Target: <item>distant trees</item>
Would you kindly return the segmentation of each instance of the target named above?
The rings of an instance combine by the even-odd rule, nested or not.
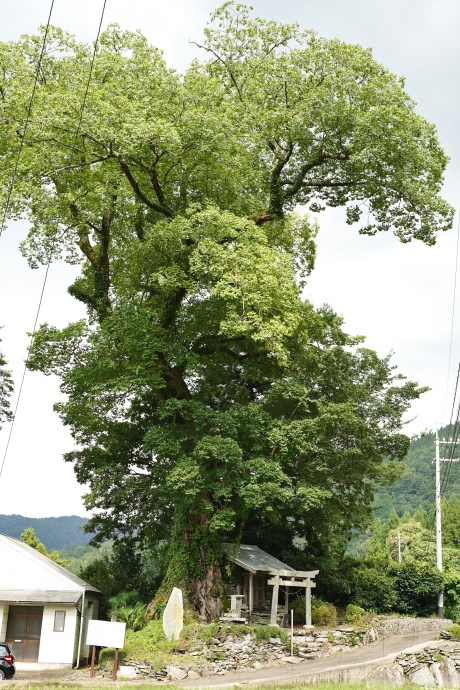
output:
[[[46,548],[39,540],[36,536],[33,528],[28,528],[21,534],[20,541],[30,546],[59,565],[66,567],[68,563],[60,557],[59,553],[54,549],[50,554]]]
[[[160,584],[164,573],[161,567],[162,558],[161,547],[154,551],[144,553],[140,551],[134,539],[125,539],[114,542],[111,554],[104,554],[79,571],[79,576],[103,593],[101,604],[101,614],[107,616],[110,609],[119,605],[113,602],[118,598],[120,606],[133,605],[137,602],[148,603]]]

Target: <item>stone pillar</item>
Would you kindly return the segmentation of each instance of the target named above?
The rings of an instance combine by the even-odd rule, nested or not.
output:
[[[285,614],[288,614],[289,610],[289,586],[286,586],[285,595]]]
[[[306,593],[305,592],[306,603],[306,624],[305,628],[310,629],[312,628],[311,615],[311,581],[309,577],[307,580]]]
[[[254,573],[250,572],[249,577],[249,622],[251,626],[253,622],[253,602],[254,596],[253,598],[254,591],[253,593],[254,585],[253,581],[254,577]]]
[[[271,613],[271,618],[270,623],[272,626],[277,625],[277,610],[278,606],[279,586],[280,577],[278,575],[274,577],[273,593]]]

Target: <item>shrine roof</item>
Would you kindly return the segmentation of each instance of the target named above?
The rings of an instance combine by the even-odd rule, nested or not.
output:
[[[268,573],[270,569],[285,570],[296,572],[293,568],[256,546],[243,544],[237,545],[229,543],[223,543],[222,546],[223,551],[230,560],[241,567],[253,573],[259,572]]]

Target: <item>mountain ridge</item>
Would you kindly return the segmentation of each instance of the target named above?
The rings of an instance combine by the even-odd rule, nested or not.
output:
[[[93,535],[84,533],[82,528],[87,524],[88,519],[77,515],[53,517],[37,518],[33,518],[17,514],[6,515],[0,513],[0,532],[8,536],[19,539],[24,530],[30,527],[34,529],[35,533],[38,538],[45,546],[48,551],[57,550],[68,548],[73,544],[77,546],[81,546],[86,545]]]

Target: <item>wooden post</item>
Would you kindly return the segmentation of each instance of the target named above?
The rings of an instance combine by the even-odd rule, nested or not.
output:
[[[310,578],[307,579],[306,594],[306,626],[311,627],[311,582]]]
[[[280,576],[276,575],[274,579],[273,590],[271,617],[270,623],[272,626],[277,625],[277,610],[278,606],[279,586]]]
[[[118,657],[118,648],[116,648],[115,651],[114,667],[113,676],[113,681],[115,681],[117,676]]]
[[[253,593],[254,587],[254,574],[250,571],[249,578],[249,621],[251,626],[253,623],[253,611],[254,591]]]
[[[90,677],[93,678],[94,673],[95,657],[96,647],[97,646],[93,645],[92,652],[91,664]]]
[[[117,676],[118,656],[118,648],[116,648],[115,651],[114,667],[113,676],[113,681],[115,681]],[[111,622],[117,622],[117,617],[114,613],[111,617]]]

